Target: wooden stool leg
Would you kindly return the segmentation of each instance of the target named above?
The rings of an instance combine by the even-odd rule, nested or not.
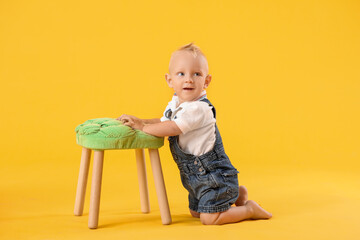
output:
[[[101,185],[102,177],[103,163],[104,155],[104,151],[94,151],[94,161],[93,168],[92,183],[91,188],[90,205],[89,216],[88,227],[92,229],[97,228],[98,226],[99,211],[100,203]]]
[[[79,174],[77,187],[76,194],[74,213],[76,216],[80,216],[83,214],[83,210],[85,197],[87,183],[89,168],[90,159],[91,153],[91,149],[83,148],[82,147],[82,151],[81,160]]]
[[[141,211],[144,213],[148,213],[150,212],[150,208],[149,197],[147,180],[146,171],[145,158],[144,153],[144,149],[135,149],[136,158],[137,164],[138,180],[139,184],[140,195]]]
[[[149,152],[152,168],[154,179],[155,186],[159,205],[162,222],[165,225],[170,224],[172,221],[169,208],[165,185],[159,156],[158,149],[149,149]]]

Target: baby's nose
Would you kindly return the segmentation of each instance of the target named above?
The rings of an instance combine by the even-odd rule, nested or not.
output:
[[[192,83],[193,81],[191,77],[187,77],[189,78],[186,78],[185,82],[188,82]]]

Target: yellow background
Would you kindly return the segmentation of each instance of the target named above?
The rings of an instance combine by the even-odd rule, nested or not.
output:
[[[360,96],[360,1],[354,1],[98,1],[2,1],[0,3],[0,79],[1,83],[0,235],[1,239],[269,239],[357,239],[360,235],[358,216],[360,212],[360,149]],[[86,199],[84,217],[72,216],[81,150],[75,141],[75,127],[87,119],[103,117],[117,117],[125,113],[145,118],[160,117],[172,94],[165,81],[170,54],[179,47],[192,41],[202,49],[207,57],[213,79],[208,90],[208,96],[217,109],[217,119],[227,154],[240,172],[238,181],[249,189],[249,199],[254,199],[275,216],[269,221],[249,221],[223,226],[203,226],[188,214],[186,193],[181,185],[178,172],[169,152],[167,142],[160,152],[173,222],[169,227],[161,224],[151,172],[148,168],[152,213],[145,215],[140,212],[134,151],[105,151],[99,229],[92,231],[87,228],[89,194]]]

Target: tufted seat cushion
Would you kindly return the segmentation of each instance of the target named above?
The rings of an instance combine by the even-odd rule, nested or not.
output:
[[[154,149],[159,148],[164,145],[164,138],[156,137],[145,133],[139,130],[135,130],[130,127],[123,125],[121,121],[115,119],[109,118],[99,118],[88,120],[81,124],[76,127],[76,142],[83,147],[96,150],[115,149],[127,149],[146,148],[150,148]]]

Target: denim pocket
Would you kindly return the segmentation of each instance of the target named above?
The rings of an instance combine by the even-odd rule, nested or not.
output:
[[[235,169],[217,169],[216,171],[212,172],[211,173],[212,178],[215,182],[217,187],[229,187],[227,186],[233,187],[237,185],[238,184],[237,175],[238,171]]]
[[[224,181],[231,181],[231,177],[232,178],[238,174],[239,172],[235,169],[231,169],[227,170],[223,170],[221,173],[221,174],[223,177]]]
[[[238,180],[237,175],[239,172],[235,169],[231,169],[227,170],[223,170],[221,173],[223,179],[226,186],[226,192],[229,196],[233,197],[237,196],[238,192]]]

